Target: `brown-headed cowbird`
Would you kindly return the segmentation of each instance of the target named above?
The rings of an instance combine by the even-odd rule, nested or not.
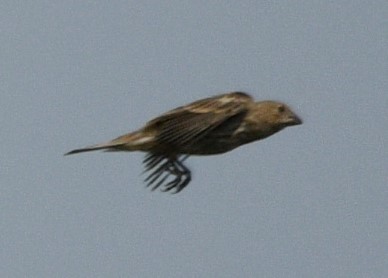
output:
[[[196,101],[192,103],[172,110],[148,122],[143,128],[119,137],[108,142],[70,151],[66,155],[96,150],[115,151],[140,151],[148,152],[143,162],[146,170],[151,172],[146,178],[147,186],[152,186],[152,191],[163,184],[162,192],[174,189],[175,194],[180,191],[191,181],[191,172],[183,163],[186,158],[191,155],[211,155],[224,153],[245,144],[268,137],[288,126],[298,125],[302,124],[302,120],[285,104],[274,101],[264,101],[254,102],[253,98],[244,92],[232,92]]]

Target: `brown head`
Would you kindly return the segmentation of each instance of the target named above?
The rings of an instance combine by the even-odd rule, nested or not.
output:
[[[301,118],[294,113],[288,106],[282,103],[274,101],[262,101],[254,104],[248,116],[247,115],[247,120],[250,124],[254,125],[256,130],[265,133],[262,135],[269,135],[281,130],[286,127],[291,126],[303,124]]]
[[[262,101],[255,104],[255,113],[254,111],[255,116],[266,122],[272,124],[270,125],[278,126],[283,128],[289,126],[298,125],[302,124],[301,118],[294,113],[286,104],[280,102],[272,101]]]

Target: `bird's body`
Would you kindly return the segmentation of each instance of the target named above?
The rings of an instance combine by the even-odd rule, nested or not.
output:
[[[245,144],[268,137],[288,126],[297,125],[302,123],[301,119],[287,106],[279,102],[271,101],[255,102],[248,94],[240,92],[234,92],[204,99],[172,110],[150,121],[142,128],[136,131],[119,137],[109,142],[71,151],[66,154],[72,154],[103,149],[109,151],[142,151],[148,153],[144,161],[147,172],[153,170],[146,180],[154,189],[164,184],[166,191],[175,188],[175,192],[182,190],[191,180],[190,172],[182,163],[187,156],[194,155],[211,155],[224,153]],[[169,181],[169,176],[175,176],[175,180]]]

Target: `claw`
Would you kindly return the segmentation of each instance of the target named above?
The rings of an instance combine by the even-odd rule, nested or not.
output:
[[[191,173],[189,169],[185,167],[183,163],[188,157],[188,155],[183,156],[179,161],[179,157],[166,157],[162,155],[154,154],[149,154],[143,162],[146,168],[144,172],[151,171],[151,172],[145,179],[147,187],[153,186],[151,189],[152,191],[163,185],[161,191],[165,192],[174,189],[176,190],[171,193],[175,194],[181,191],[185,187],[186,187],[191,180]],[[169,177],[173,177],[173,180],[168,181]]]

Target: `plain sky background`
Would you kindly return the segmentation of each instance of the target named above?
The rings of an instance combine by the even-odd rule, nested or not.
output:
[[[0,277],[388,277],[388,1],[378,1],[259,1],[38,1],[0,1],[0,119],[1,124],[0,197]],[[147,121],[168,110],[201,98],[234,90],[248,91],[257,99],[272,99],[286,102],[305,120],[303,125],[287,129],[263,141],[244,146],[224,155],[191,158],[186,162],[193,172],[193,182],[177,196],[145,189],[141,153],[93,153],[67,157],[62,154],[72,149],[107,140],[140,127]]]

